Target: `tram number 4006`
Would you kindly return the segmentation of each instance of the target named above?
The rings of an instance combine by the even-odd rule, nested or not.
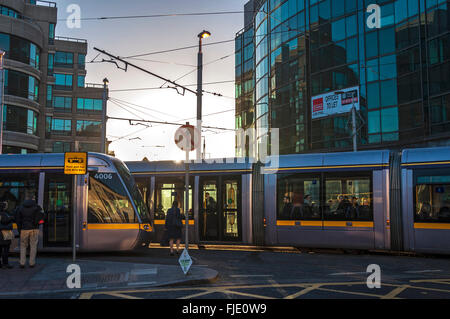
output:
[[[94,178],[98,180],[112,180],[113,178],[113,174],[109,173],[102,173],[98,174],[95,174]]]

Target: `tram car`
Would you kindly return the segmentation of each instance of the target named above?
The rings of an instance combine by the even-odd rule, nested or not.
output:
[[[400,152],[384,150],[341,153],[284,155],[272,160],[270,164],[253,163],[252,159],[229,159],[191,164],[190,218],[190,238],[197,243],[233,243],[272,246],[288,245],[297,247],[403,251],[450,254],[450,147],[424,149],[411,149]],[[128,166],[135,177],[150,211],[156,231],[156,241],[160,241],[163,231],[165,214],[175,199],[184,206],[184,164],[172,162],[128,162]]]
[[[13,215],[16,208],[26,199],[34,199],[43,209],[45,217],[44,224],[40,226],[39,251],[71,251],[74,228],[75,232],[76,247],[80,251],[121,251],[130,250],[143,246],[148,246],[154,233],[151,224],[150,216],[139,192],[133,177],[124,163],[117,159],[102,154],[88,153],[88,173],[84,175],[64,175],[64,154],[0,155],[0,200],[8,203],[8,212]],[[17,250],[17,238],[13,246]],[[15,232],[17,236],[17,226]]]

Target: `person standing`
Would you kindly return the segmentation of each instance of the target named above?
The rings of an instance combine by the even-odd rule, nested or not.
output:
[[[1,267],[9,269],[13,268],[13,266],[9,264],[8,259],[11,242],[14,237],[13,231],[13,224],[14,218],[9,215],[7,211],[8,206],[8,202],[0,202],[0,245]]]
[[[25,200],[21,206],[18,209],[16,213],[16,222],[20,235],[20,267],[24,269],[26,261],[26,254],[28,246],[30,246],[30,254],[29,265],[32,269],[35,265],[39,232],[39,225],[43,223],[44,215],[41,208],[34,200],[30,199],[31,200]]]
[[[178,201],[175,200],[172,205],[172,207],[168,210],[165,223],[165,227],[168,234],[170,249],[170,255],[172,256],[174,255],[173,248],[174,241],[176,241],[176,245],[177,249],[176,253],[179,254],[179,248],[181,240],[182,234],[182,216],[179,208],[178,207]]]

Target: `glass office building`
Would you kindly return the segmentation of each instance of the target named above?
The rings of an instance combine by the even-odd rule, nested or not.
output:
[[[236,128],[256,128],[256,146],[266,146],[264,136],[270,135],[274,128],[279,129],[279,154],[339,151],[348,151],[352,149],[352,119],[349,113],[334,114],[317,118],[313,117],[312,98],[323,94],[355,87],[359,89],[359,109],[357,113],[358,149],[384,148],[399,149],[412,146],[450,145],[450,1],[436,0],[324,0],[276,0],[260,1],[254,0],[246,4],[245,28],[236,35]],[[374,27],[371,23],[374,11],[367,11],[372,4],[377,4],[380,12],[379,26]],[[248,141],[236,139],[237,155],[247,155]]]

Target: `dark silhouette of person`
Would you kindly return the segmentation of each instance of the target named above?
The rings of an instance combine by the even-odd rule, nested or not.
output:
[[[291,204],[290,197],[288,196],[284,196],[283,201],[284,205],[283,207],[282,214],[281,218],[287,220],[291,219],[290,218],[293,207],[292,202]]]

